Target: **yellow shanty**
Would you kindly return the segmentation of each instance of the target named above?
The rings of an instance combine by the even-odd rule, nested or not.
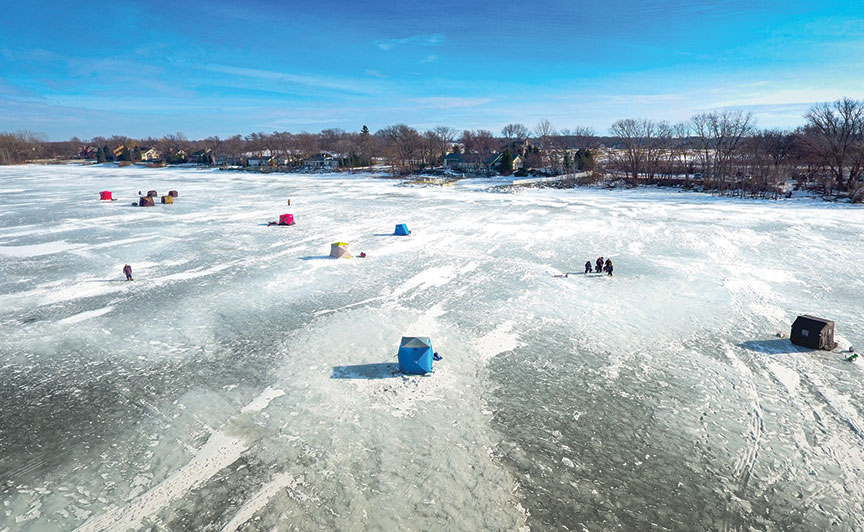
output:
[[[349,253],[347,248],[349,244],[345,242],[335,242],[331,244],[330,257],[339,258],[352,258],[352,255]]]

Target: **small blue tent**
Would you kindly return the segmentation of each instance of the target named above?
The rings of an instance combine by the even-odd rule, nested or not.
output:
[[[410,235],[410,231],[408,230],[407,225],[403,223],[404,224],[397,224],[395,229],[395,233],[394,234],[398,236],[406,236]]]
[[[407,374],[425,374],[432,371],[433,357],[433,351],[430,338],[426,337],[402,337],[398,354],[398,359],[400,371]]]

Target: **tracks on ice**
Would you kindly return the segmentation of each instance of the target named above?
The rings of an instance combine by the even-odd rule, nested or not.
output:
[[[738,370],[743,378],[743,386],[746,395],[751,403],[749,431],[746,435],[747,440],[744,449],[738,456],[734,463],[732,474],[736,484],[736,492],[740,495],[746,488],[757,460],[765,428],[764,423],[763,411],[758,391],[753,383],[753,374],[749,367],[739,358],[735,354],[732,346],[725,346],[726,356],[732,361],[732,366]]]

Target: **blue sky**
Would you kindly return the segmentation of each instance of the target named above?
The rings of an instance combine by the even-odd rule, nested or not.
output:
[[[441,125],[498,130],[511,121],[531,126],[544,117],[560,128],[591,126],[603,134],[617,118],[640,117],[678,121],[704,110],[727,107],[752,109],[762,127],[798,126],[809,104],[848,96],[864,100],[864,1],[734,0],[711,2],[691,0],[486,2],[339,2],[328,0],[309,2],[86,2],[6,2],[0,12],[0,131],[23,129],[44,132],[53,140],[116,134],[138,137],[181,131],[191,138],[276,131],[314,131],[333,127],[356,131],[365,123],[373,130],[399,121],[422,129]]]

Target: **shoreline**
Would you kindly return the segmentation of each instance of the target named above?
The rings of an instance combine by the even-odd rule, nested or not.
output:
[[[302,168],[268,167],[211,166],[188,163],[173,165],[154,165],[150,163],[134,163],[126,165],[120,165],[115,162],[99,163],[82,160],[36,160],[22,163],[4,165],[0,167],[49,166],[68,165],[113,168],[199,170],[238,172],[254,174],[284,174],[314,176],[318,174],[322,176],[368,174],[370,178],[400,181],[405,185],[434,186],[453,186],[461,181],[496,180],[505,181],[519,179],[512,176],[503,176],[469,175],[455,176],[433,170],[429,173],[414,173],[406,175],[393,174],[388,169],[369,167],[335,170],[311,170]],[[567,178],[556,181],[519,184],[510,182],[492,183],[490,188],[507,192],[515,192],[521,189],[553,189],[622,190],[651,190],[698,194],[727,199],[780,202],[800,200],[820,201],[824,203],[858,205],[849,196],[829,195],[810,190],[795,190],[790,197],[785,193],[775,198],[764,196],[742,194],[740,189],[723,192],[712,190],[705,190],[696,185],[684,186],[679,183],[671,184],[656,183],[631,185],[625,178],[602,178],[592,183],[580,183],[575,178]],[[553,179],[559,176],[545,176]]]

